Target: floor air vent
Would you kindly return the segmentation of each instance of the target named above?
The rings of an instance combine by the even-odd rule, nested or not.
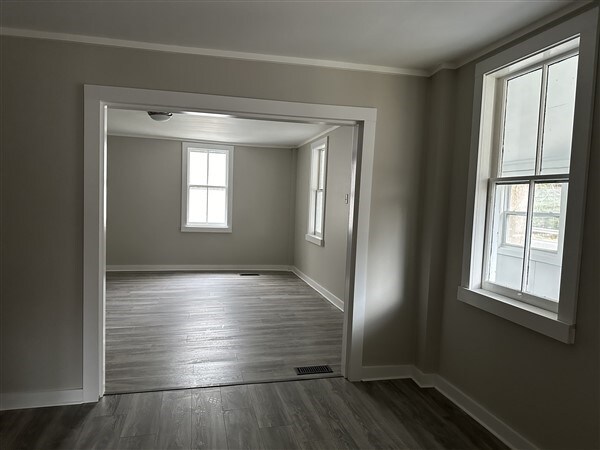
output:
[[[243,276],[260,276],[260,274],[258,273],[241,273],[238,275]]]
[[[312,366],[296,367],[295,370],[298,376],[299,375],[308,375],[326,373],[331,373],[333,372],[331,368],[327,365],[320,365],[316,366]]]

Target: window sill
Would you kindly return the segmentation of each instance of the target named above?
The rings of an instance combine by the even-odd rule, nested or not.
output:
[[[557,314],[528,304],[523,303],[495,293],[481,289],[471,289],[459,287],[457,292],[458,300],[525,327],[542,334],[568,344],[574,343],[575,325],[569,324],[559,321]]]
[[[181,227],[181,232],[198,232],[221,233],[231,233],[232,231],[231,226],[220,226],[222,227],[216,226],[185,226],[185,225]]]
[[[306,240],[316,245],[320,246],[324,246],[324,242],[323,239],[314,235],[308,234],[305,235]]]

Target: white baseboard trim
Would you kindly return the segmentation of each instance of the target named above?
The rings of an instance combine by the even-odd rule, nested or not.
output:
[[[314,289],[332,304],[336,307],[343,312],[344,310],[344,304],[343,300],[339,298],[322,286],[317,282],[301,271],[295,266],[291,266],[290,270],[311,287]]]
[[[424,373],[414,365],[391,365],[387,366],[363,366],[361,381],[369,381],[411,378],[421,388],[434,388],[452,401],[482,426],[511,448],[518,449],[536,449],[536,446],[468,395],[440,375],[431,373]]]
[[[392,365],[388,366],[363,366],[361,381],[371,381],[391,379],[404,379],[411,378],[421,387],[432,387],[436,389],[452,401],[475,420],[511,448],[518,449],[536,449],[536,446],[472,398],[444,378],[436,374],[423,373],[413,365]],[[0,393],[0,410],[7,410],[78,404],[83,403],[83,389],[70,390],[16,393]]]
[[[106,265],[106,272],[151,272],[174,271],[287,271],[291,271],[290,266],[286,265]]]
[[[400,379],[413,378],[414,366],[410,365],[388,365],[384,366],[362,366],[362,374],[361,381],[374,381],[385,380]]]
[[[451,400],[470,416],[507,445],[511,448],[523,450],[537,448],[534,444],[511,427],[475,400],[444,378],[438,375],[434,375],[435,379],[434,387],[445,396]]]
[[[0,393],[0,410],[7,410],[33,408],[51,406],[56,406],[76,404],[81,404],[83,401],[83,389],[75,389],[73,390],[50,391],[42,392],[4,393]]]

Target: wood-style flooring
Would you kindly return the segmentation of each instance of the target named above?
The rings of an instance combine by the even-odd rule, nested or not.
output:
[[[245,276],[232,272],[208,273],[202,272],[132,273],[107,273],[106,294],[106,334],[105,387],[107,393],[118,393],[214,386],[252,382],[298,379],[293,367],[330,364],[335,376],[340,374],[343,314],[315,291],[292,273],[282,272],[261,272],[259,276]]]
[[[3,450],[40,448],[49,449],[326,449],[502,449],[508,448],[435,389],[421,389],[409,380],[351,383],[342,378],[311,380],[106,396],[96,404],[90,404],[0,412],[0,446]]]

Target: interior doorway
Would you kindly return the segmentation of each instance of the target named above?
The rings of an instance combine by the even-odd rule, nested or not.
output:
[[[354,131],[351,126],[240,118],[205,112],[150,112],[109,107],[107,114],[107,189],[105,339],[105,393],[117,393],[341,376],[341,364],[350,185]]]
[[[376,110],[365,108],[312,105],[205,95],[94,86],[85,86],[85,150],[84,277],[84,396],[86,401],[94,401],[104,393],[105,320],[106,214],[106,143],[107,107],[112,107],[144,111],[187,112],[225,114],[238,118],[266,118],[280,122],[318,123],[332,126],[349,125],[354,126],[347,238],[348,255],[345,280],[342,352],[340,372],[351,380],[359,377],[362,360],[362,336],[364,321],[364,295],[366,283],[366,262],[372,166]]]

